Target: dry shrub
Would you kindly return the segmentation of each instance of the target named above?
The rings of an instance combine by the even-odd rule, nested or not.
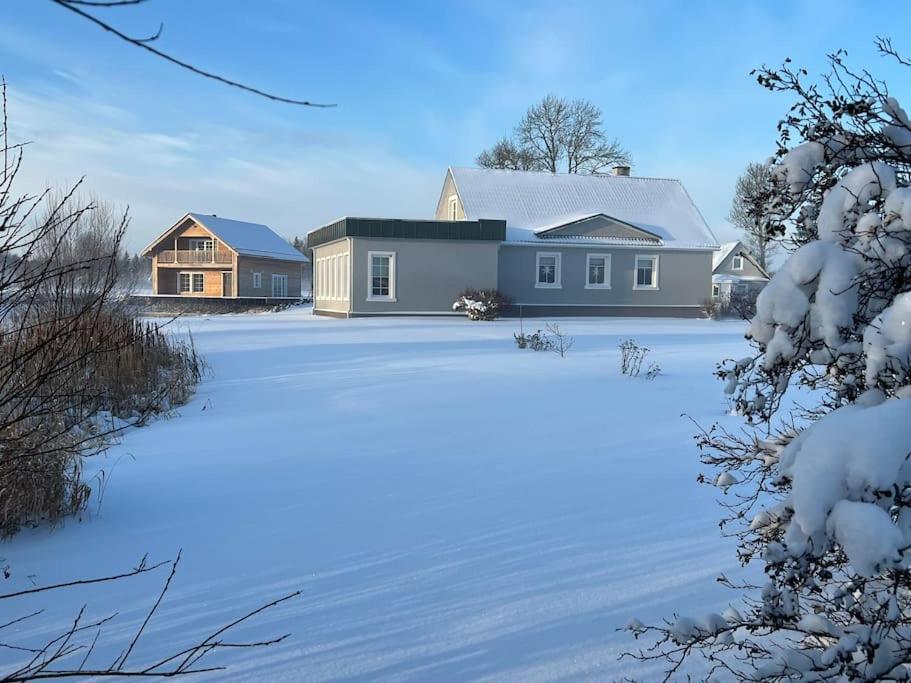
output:
[[[24,522],[55,521],[84,507],[91,491],[81,480],[82,458],[103,451],[124,427],[136,425],[189,400],[205,368],[190,338],[183,341],[166,334],[158,324],[138,320],[117,306],[90,316],[83,315],[23,325],[0,335],[0,357],[19,356],[22,360],[5,380],[0,415],[0,536],[13,535]]]
[[[81,478],[83,459],[106,449],[125,427],[142,424],[150,417],[185,402],[192,393],[204,368],[191,339],[183,341],[166,334],[159,325],[142,321],[127,303],[130,286],[119,271],[126,220],[98,201],[50,193],[37,197],[15,197],[10,190],[15,168],[7,162],[0,174],[0,536],[11,536],[24,524],[58,520],[85,507],[91,491]]]

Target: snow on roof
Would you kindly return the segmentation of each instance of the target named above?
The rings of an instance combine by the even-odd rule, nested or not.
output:
[[[768,282],[768,278],[761,276],[745,276],[726,274],[716,274],[712,276],[712,283],[723,283],[730,282],[728,283],[751,282]]]
[[[720,250],[713,255],[713,262],[712,264],[713,270],[719,267],[736,248],[742,244],[739,240],[720,244]]]
[[[668,247],[717,249],[717,240],[683,186],[678,180],[639,177],[601,176],[471,168],[450,168],[467,219],[503,219],[507,221],[507,241],[539,241],[535,233],[543,227],[569,223],[582,216],[602,213],[654,234]],[[556,243],[558,238],[549,238],[548,243]]]
[[[305,262],[309,260],[302,254],[266,225],[241,221],[200,213],[189,213],[188,216],[202,225],[219,239],[241,255]]]

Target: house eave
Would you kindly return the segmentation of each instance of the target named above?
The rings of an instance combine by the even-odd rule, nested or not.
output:
[[[550,239],[510,240],[504,240],[501,246],[532,247],[545,248],[557,246],[561,247],[580,248],[590,249],[594,247],[625,249],[657,249],[664,251],[711,252],[717,250],[717,245],[676,245],[664,243],[657,244],[650,241],[610,241],[594,238],[577,238],[570,240],[563,238],[548,238]]]

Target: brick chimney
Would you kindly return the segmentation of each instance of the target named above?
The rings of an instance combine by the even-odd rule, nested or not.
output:
[[[627,165],[617,165],[612,168],[612,175],[617,176],[621,176],[626,177],[630,176],[631,167]]]

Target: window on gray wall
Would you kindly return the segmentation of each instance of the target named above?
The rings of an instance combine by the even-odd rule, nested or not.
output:
[[[610,288],[610,267],[611,259],[609,254],[587,254],[586,262],[587,270],[586,288],[593,289],[606,289]]]
[[[373,262],[372,285],[372,296],[389,296],[389,256],[373,256]]]
[[[255,289],[260,289],[262,286],[262,272],[252,272],[252,287]]]
[[[560,253],[541,252],[536,253],[536,277],[535,286],[538,288],[559,288],[561,285],[561,257]]]
[[[381,300],[395,300],[395,254],[391,252],[368,252],[369,285],[368,299]]]
[[[635,274],[634,289],[658,289],[658,255],[647,255],[645,256],[637,256],[635,264]]]

